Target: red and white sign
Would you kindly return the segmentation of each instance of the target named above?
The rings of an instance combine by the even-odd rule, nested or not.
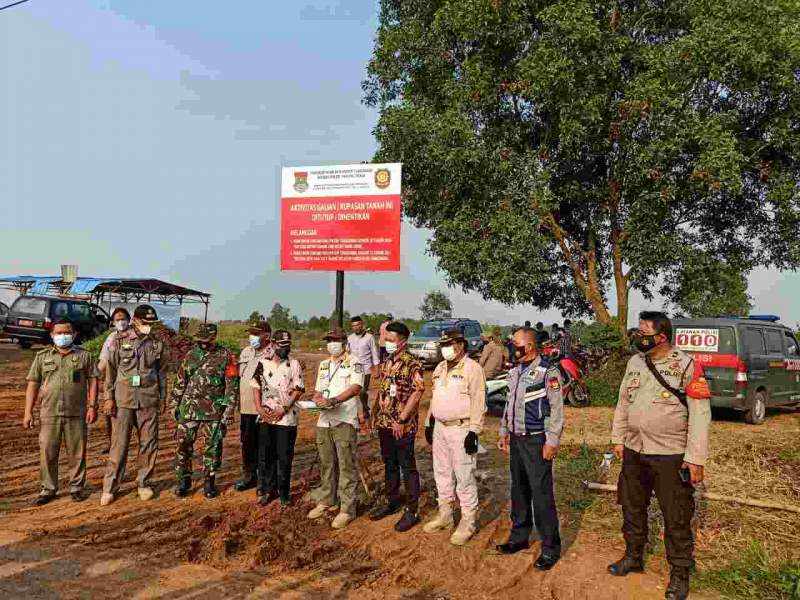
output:
[[[401,191],[401,163],[361,164],[283,168],[281,202],[281,270],[400,271]]]
[[[719,347],[719,329],[698,329],[678,328],[675,334],[675,345],[680,349],[689,352],[717,352]]]

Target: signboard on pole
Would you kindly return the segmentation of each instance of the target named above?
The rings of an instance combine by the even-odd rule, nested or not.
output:
[[[295,167],[282,168],[281,219],[281,270],[366,271],[400,271],[401,191],[401,163]]]

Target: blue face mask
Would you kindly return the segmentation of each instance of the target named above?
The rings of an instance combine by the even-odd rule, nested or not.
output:
[[[72,345],[74,337],[70,334],[53,334],[53,340],[55,345],[60,348],[66,348]]]
[[[249,338],[249,346],[252,348],[256,349],[260,347],[261,345],[260,337],[255,335],[250,335]]]

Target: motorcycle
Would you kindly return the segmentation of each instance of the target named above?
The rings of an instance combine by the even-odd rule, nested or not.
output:
[[[559,368],[563,379],[562,392],[564,403],[576,407],[585,407],[591,404],[587,387],[583,379],[583,375],[585,368],[581,361],[580,356],[576,354],[570,357],[561,357],[560,346],[556,344],[552,344],[543,347],[543,353],[551,363]]]
[[[500,373],[497,377],[486,381],[486,401],[489,408],[502,409],[505,405],[508,399],[509,390],[508,379],[508,371]]]

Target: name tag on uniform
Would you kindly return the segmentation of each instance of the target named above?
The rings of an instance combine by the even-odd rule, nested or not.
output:
[[[389,391],[389,396],[394,399],[397,395],[397,385],[393,382],[390,386]]]
[[[140,387],[141,383],[141,379],[140,375],[132,375],[131,378],[131,387]]]

